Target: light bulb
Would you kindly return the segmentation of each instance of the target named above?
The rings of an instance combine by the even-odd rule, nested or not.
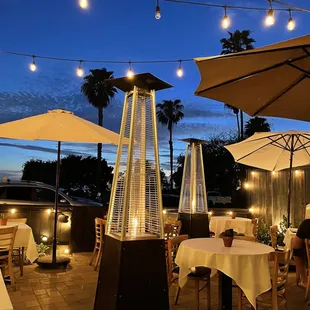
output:
[[[163,211],[163,214],[166,214],[167,212],[167,210],[165,208]]]
[[[42,236],[41,240],[44,242],[45,242],[49,239],[45,236]]]
[[[271,26],[273,25],[275,21],[274,17],[274,13],[273,9],[270,9],[267,14],[266,18],[265,19],[265,25],[267,26]]]
[[[69,249],[65,249],[64,252],[65,254],[69,254]]]
[[[134,77],[134,73],[132,69],[130,67],[127,72],[127,78],[132,79]]]
[[[159,5],[157,5],[156,8],[155,19],[160,19],[161,18],[161,14]]]
[[[14,208],[9,211],[13,214],[17,213],[16,212],[16,209]]]
[[[276,172],[274,171],[272,171],[272,176],[275,176],[276,174]]]
[[[29,67],[32,72],[36,71],[37,67],[36,68],[36,64],[34,60],[30,65]]]
[[[294,20],[293,20],[291,16],[288,21],[287,28],[287,29],[291,31],[294,30],[296,25]]]
[[[89,6],[88,0],[79,0],[79,6],[83,9],[87,9]]]
[[[51,214],[52,210],[50,209],[48,209],[46,210],[47,214]]]
[[[253,176],[255,176],[256,172],[255,174],[255,171],[252,171],[251,174]]]
[[[249,189],[250,187],[249,183],[245,182],[247,183],[244,183],[244,187],[245,189]]]
[[[184,73],[182,68],[181,65],[180,65],[177,70],[177,75],[178,77],[182,77]]]
[[[230,25],[230,20],[228,16],[226,15],[225,15],[222,20],[222,28],[227,29]]]
[[[297,177],[300,173],[300,171],[299,170],[295,170],[295,174]]]
[[[250,207],[252,208],[249,208],[249,211],[252,215],[254,212],[254,207]]]
[[[76,73],[78,77],[82,77],[84,74],[84,72],[81,66],[81,63],[76,70]]]

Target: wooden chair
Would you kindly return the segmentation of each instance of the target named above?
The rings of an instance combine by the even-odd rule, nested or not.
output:
[[[170,234],[166,236],[166,234],[165,233],[165,238],[169,239],[179,235],[181,230],[182,224],[182,222],[178,220],[167,220],[165,223],[165,228],[167,225],[167,230],[171,230]]]
[[[103,244],[105,232],[106,222],[106,220],[99,218],[95,218],[95,244],[92,257],[89,264],[91,266],[97,254],[96,263],[95,261],[95,266],[94,270],[97,270],[102,254],[103,250]]]
[[[13,257],[18,257],[20,269],[20,276],[23,276],[24,259],[25,257],[25,249],[24,247],[20,248],[21,247],[17,248],[13,248]],[[11,218],[7,220],[9,221],[7,222],[11,222],[25,224],[27,223],[27,218]]]
[[[6,273],[5,272],[7,267],[12,287],[13,286],[15,286],[15,279],[13,274],[12,259],[13,246],[16,234],[18,228],[15,225],[14,227],[10,227],[2,229],[1,227],[0,232],[0,268],[4,278]]]
[[[199,294],[202,289],[207,288],[207,310],[211,309],[210,281],[211,268],[203,267],[197,267],[195,273],[191,272],[188,276],[189,280],[195,281],[196,310],[199,310]],[[177,251],[181,242],[188,239],[188,235],[180,235],[172,238],[173,239],[168,239],[168,253],[167,260],[168,272],[168,287],[170,288],[171,284],[178,280],[179,276],[179,268],[174,262],[175,256],[176,258]],[[177,305],[181,289],[177,282],[177,287],[178,287],[175,299],[175,305]],[[201,288],[199,286],[200,281],[204,281],[205,285]]]
[[[277,249],[277,234],[278,226],[276,225],[272,225],[271,227],[270,225],[270,230],[271,244],[274,249]]]
[[[9,222],[21,223],[26,224],[27,222],[27,218],[9,218],[8,221]]]
[[[308,280],[306,290],[305,296],[305,300],[308,300],[309,296],[310,280],[310,239],[305,239],[305,244],[307,259],[307,270]],[[299,278],[298,281],[299,283]]]
[[[258,225],[258,218],[254,218],[253,220],[252,218],[253,231],[253,235],[255,239],[255,241],[257,241]]]

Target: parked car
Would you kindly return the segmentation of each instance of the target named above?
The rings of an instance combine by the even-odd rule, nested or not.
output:
[[[32,181],[15,181],[9,180],[5,182],[0,182],[0,213],[6,213],[7,217],[12,218],[27,218],[27,223],[32,229],[36,243],[41,243],[43,239],[47,245],[52,243],[54,216],[52,212],[55,201],[55,187],[40,182]],[[91,251],[93,247],[95,238],[94,233],[94,221],[95,217],[103,217],[107,210],[102,204],[86,199],[70,196],[60,191],[58,199],[59,214],[58,221],[59,222],[57,234],[58,244],[70,244],[72,252],[85,251]],[[67,217],[69,221],[60,221],[64,218],[63,214]]]
[[[224,205],[233,203],[232,202],[232,200],[230,196],[222,196],[219,191],[208,191],[207,193],[208,207],[211,208],[215,206],[223,207]]]

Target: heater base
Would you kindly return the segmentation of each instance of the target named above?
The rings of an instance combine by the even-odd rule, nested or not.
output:
[[[47,269],[51,269],[66,268],[70,262],[70,258],[69,257],[59,256],[56,257],[56,263],[53,263],[52,260],[52,256],[46,256],[38,258],[36,262],[40,268]]]
[[[143,240],[121,241],[106,235],[104,243],[103,255],[100,268],[96,295],[94,309],[97,310],[105,309],[114,310],[126,310],[130,309],[141,310],[169,310],[169,303],[165,255],[165,241],[161,239],[151,240]]]
[[[189,235],[190,238],[209,238],[210,236],[209,225],[209,221],[208,214],[195,214],[183,213],[179,213],[178,215],[178,219],[182,222],[181,233],[181,234],[185,234]]]

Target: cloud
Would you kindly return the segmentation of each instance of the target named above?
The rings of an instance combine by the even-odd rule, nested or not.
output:
[[[9,179],[13,179],[17,180],[21,178],[22,174],[22,171],[20,170],[8,170],[2,169],[4,170],[0,170],[0,179],[1,179],[5,176]]]

